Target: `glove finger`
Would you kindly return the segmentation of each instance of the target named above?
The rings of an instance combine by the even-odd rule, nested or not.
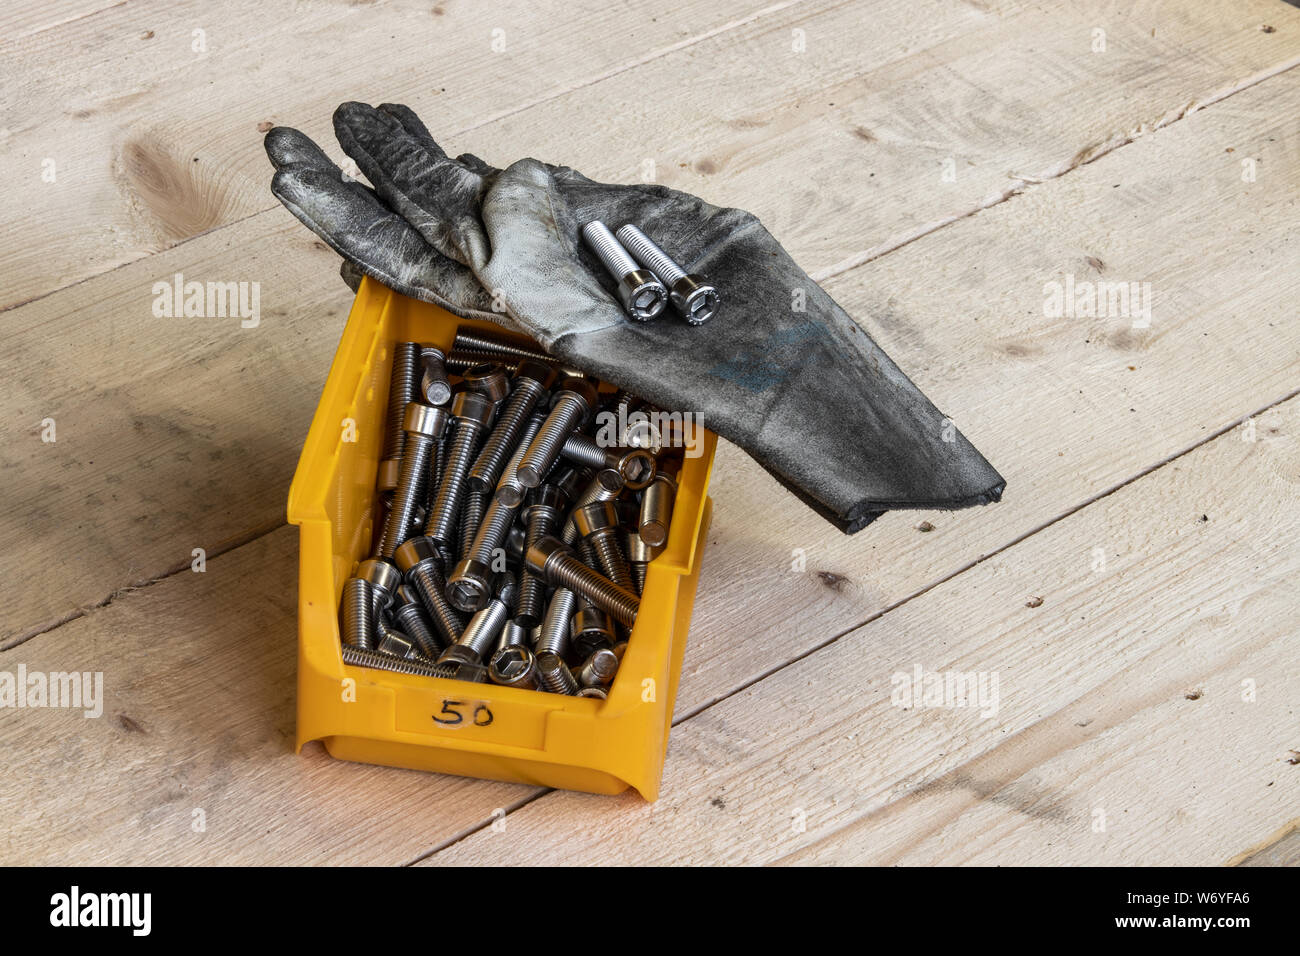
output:
[[[288,166],[306,166],[339,173],[338,167],[313,140],[298,130],[290,127],[273,127],[264,137],[264,147],[276,171]]]
[[[365,104],[350,102],[339,105],[334,116],[335,133],[345,152],[355,160],[386,204],[404,217],[437,251],[467,266],[475,267],[487,259],[488,246],[479,217],[480,198],[485,188],[485,178],[448,158],[420,125],[414,136],[392,112],[377,110]]]
[[[462,153],[456,157],[456,162],[464,166],[468,169],[486,178],[493,177],[500,173],[500,169],[489,164],[472,153]]]
[[[469,269],[433,250],[410,224],[387,207],[366,187],[314,166],[285,166],[272,177],[272,192],[300,220],[344,258],[353,261],[362,271],[401,293],[424,301],[432,302],[461,316],[500,321],[502,316],[492,311],[492,300]]]

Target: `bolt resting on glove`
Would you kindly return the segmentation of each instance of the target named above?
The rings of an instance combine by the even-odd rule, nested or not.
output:
[[[599,184],[570,169],[526,158],[500,170],[469,154],[450,159],[407,106],[343,103],[334,114],[335,136],[374,188],[347,179],[317,145],[297,130],[277,126],[266,135],[266,149],[276,169],[271,190],[292,212],[345,258],[344,275],[364,273],[405,295],[437,304],[460,316],[493,321],[529,335],[562,361],[668,409],[696,413],[704,426],[740,446],[813,509],[847,533],[854,533],[886,510],[897,508],[957,508],[999,500],[1005,481],[869,337],[792,259],[751,213],[713,206],[694,196],[660,186]],[[707,275],[716,296],[703,306],[718,315],[694,326],[669,313],[635,322],[624,309],[620,281],[583,240],[583,227],[594,221],[619,230],[629,224],[653,239],[694,280]]]

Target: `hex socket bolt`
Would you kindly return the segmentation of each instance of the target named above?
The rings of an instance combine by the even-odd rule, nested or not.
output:
[[[712,318],[718,310],[720,299],[717,289],[702,276],[688,273],[660,247],[634,224],[626,224],[618,230],[616,237],[638,262],[657,276],[668,287],[668,296],[675,310],[691,325],[700,325]]]
[[[602,648],[595,651],[585,660],[575,675],[582,686],[607,688],[612,682],[617,673],[621,662],[619,656],[611,649]]]
[[[504,503],[499,497],[493,497],[479,520],[471,541],[464,547],[462,560],[457,564],[448,582],[447,598],[460,610],[472,612],[482,608],[490,594],[491,563],[495,552],[501,547],[514,523],[516,506]],[[526,427],[524,440],[516,450],[506,470],[513,471],[531,438],[540,426],[540,419],[533,418]],[[471,502],[482,497],[471,489],[468,493]]]
[[[514,480],[524,488],[535,488],[559,458],[562,447],[569,436],[586,421],[598,402],[596,388],[582,378],[568,378],[554,396],[550,411],[536,436],[530,444],[514,472]]]
[[[413,402],[406,406],[403,419],[403,427],[406,437],[401,463],[401,471],[393,503],[386,518],[378,550],[380,557],[391,558],[397,547],[407,538],[421,488],[427,475],[435,441],[443,434],[447,421],[447,413],[441,409]]]
[[[579,692],[579,684],[566,664],[557,654],[544,652],[536,655],[537,680],[543,690],[553,693],[574,696]]]
[[[465,390],[480,393],[487,397],[495,406],[510,393],[510,385],[506,370],[498,363],[483,363],[466,370],[462,375]]]
[[[451,407],[451,413],[455,420],[455,427],[447,450],[438,491],[425,528],[425,535],[433,539],[444,550],[451,552],[467,473],[479,435],[490,425],[493,413],[493,403],[481,393],[463,390],[454,396]]]
[[[421,349],[422,376],[420,383],[420,391],[427,403],[434,406],[443,406],[450,400],[452,392],[447,376],[446,355],[440,348],[426,346]]]
[[[560,452],[566,458],[595,469],[612,469],[619,472],[629,490],[640,490],[647,486],[653,478],[656,468],[655,454],[644,448],[629,448],[618,446],[604,449],[592,438],[584,434],[575,432],[567,438]]]
[[[571,621],[578,604],[578,596],[571,589],[560,587],[554,591],[539,629],[538,637],[534,645],[537,653],[548,652],[562,656],[568,652],[570,641],[570,631]]]
[[[640,600],[636,594],[583,564],[570,548],[557,538],[547,536],[527,550],[526,565],[556,587],[564,587],[576,592],[597,607],[614,617],[617,621],[630,627],[635,623]]]
[[[447,601],[444,593],[445,583],[441,570],[442,553],[434,540],[426,536],[419,536],[404,542],[394,554],[394,560],[404,575],[407,583],[419,598],[432,619],[435,627],[446,645],[454,644],[464,631],[465,623],[459,614]]]
[[[517,588],[512,575],[503,573],[497,577],[495,592],[486,605],[471,618],[459,640],[444,650],[436,663],[457,666],[459,675],[463,669],[474,675],[472,679],[482,679],[487,676],[484,664],[489,660],[504,626],[509,617],[517,595]]]
[[[545,409],[534,409],[525,425],[513,454],[502,470],[493,493],[503,504],[517,508],[522,503],[529,490],[519,483],[517,475],[517,467],[549,414]]]
[[[531,690],[537,688],[537,669],[534,654],[528,647],[509,643],[495,651],[489,663],[488,670],[489,679],[494,683],[504,686],[518,687]]]
[[[625,486],[621,473],[611,469],[605,469],[598,472],[584,488],[574,502],[574,511],[592,502],[616,500]],[[561,537],[564,542],[571,545],[577,542],[579,536],[572,514],[566,519],[561,532]]]
[[[341,620],[342,642],[346,645],[354,646],[366,650],[373,650],[375,642],[375,602],[371,583],[363,578],[355,577],[345,581],[342,595]]]
[[[608,273],[616,282],[616,295],[628,315],[638,321],[648,321],[662,313],[668,302],[668,290],[653,272],[639,267],[634,259],[604,223],[594,219],[582,227],[582,235],[586,244],[597,256]]]
[[[470,551],[483,519],[485,511],[485,499],[483,494],[471,488],[466,488],[463,494],[463,500],[459,525],[459,535],[460,541],[459,548],[457,553],[462,556],[467,555]]]
[[[519,442],[519,438],[535,407],[547,397],[549,388],[556,376],[555,368],[533,361],[522,362],[514,380],[514,390],[498,415],[496,423],[468,474],[468,479],[472,488],[485,492],[497,484],[504,466]]]
[[[571,624],[571,646],[576,656],[584,658],[603,648],[612,648],[616,642],[617,636],[607,615],[599,609],[587,606],[577,611],[573,616]]]
[[[629,568],[637,594],[644,594],[648,564],[663,551],[663,547],[653,547],[646,543],[637,531],[626,531],[623,540],[628,558]]]
[[[419,384],[420,346],[414,342],[402,342],[394,344],[393,363],[391,371],[385,438],[379,473],[379,489],[383,491],[395,489],[400,471],[399,463],[404,449],[405,435],[402,427],[404,411],[408,404],[417,400]]]
[[[562,519],[566,497],[558,486],[548,483],[540,486],[532,492],[531,501],[521,514],[525,524],[524,550],[548,535],[552,535]],[[538,624],[544,612],[546,581],[525,568],[521,576],[519,602],[517,616],[528,625]]]
[[[650,485],[643,491],[638,529],[641,538],[652,547],[659,547],[666,544],[670,527],[676,491],[676,481],[665,472],[658,472]]]
[[[448,643],[435,629],[418,595],[413,588],[403,585],[397,590],[397,602],[392,613],[395,622],[419,650],[423,656],[430,660],[435,660]]]
[[[424,661],[429,662],[415,647],[406,635],[381,623],[379,623],[381,636],[374,649],[380,653],[403,659]]]
[[[579,535],[593,547],[599,567],[605,575],[625,590],[635,593],[635,589],[620,540],[620,526],[618,509],[613,501],[595,501],[574,510],[573,518]]]
[[[344,664],[400,673],[442,678],[454,678],[455,673],[453,668],[413,660],[403,659],[378,652],[344,644],[341,651]]]
[[[356,576],[369,582],[372,589],[376,616],[389,609],[392,605],[397,591],[402,582],[402,574],[391,561],[382,559],[369,559],[358,563]]]

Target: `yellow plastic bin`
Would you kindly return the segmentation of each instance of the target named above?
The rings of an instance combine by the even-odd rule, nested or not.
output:
[[[711,432],[701,431],[698,456],[684,458],[667,547],[649,566],[640,611],[618,674],[606,701],[345,666],[341,658],[338,613],[342,586],[369,547],[376,503],[375,488],[394,343],[415,340],[448,349],[462,325],[528,343],[496,325],[462,319],[435,306],[410,299],[366,277],[360,287],[301,455],[288,499],[288,520],[300,528],[297,748],[318,739],[335,758],[607,794],[633,787],[648,800],[656,799],[711,508],[707,492],[717,439]]]

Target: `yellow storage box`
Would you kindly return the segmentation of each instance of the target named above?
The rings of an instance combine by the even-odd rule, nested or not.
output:
[[[366,277],[360,287],[308,434],[289,494],[288,520],[300,528],[297,747],[321,739],[330,754],[342,759],[609,794],[633,787],[649,801],[657,796],[711,506],[707,491],[717,439],[702,431],[699,456],[684,458],[666,550],[649,565],[639,614],[618,674],[605,701],[346,666],[341,659],[338,613],[342,585],[369,549],[377,504],[375,488],[394,344],[413,340],[447,349],[462,326],[531,344],[496,325],[462,319],[436,306],[410,299]]]

